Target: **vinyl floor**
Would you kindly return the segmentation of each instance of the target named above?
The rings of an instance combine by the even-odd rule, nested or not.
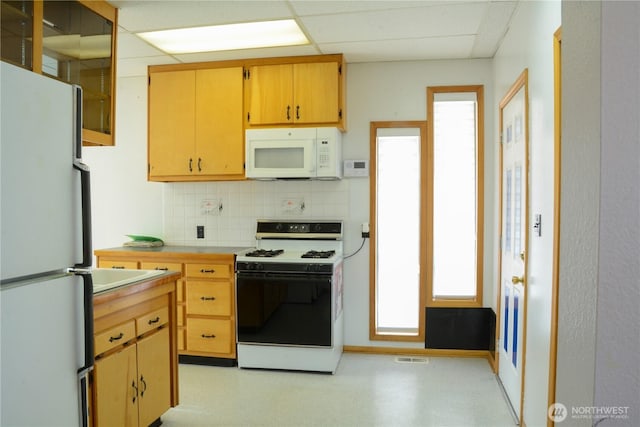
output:
[[[515,422],[496,378],[485,359],[430,357],[423,361],[407,363],[398,361],[396,356],[344,353],[335,375],[303,372],[245,369],[181,364],[179,368],[180,404],[162,416],[163,427],[248,426],[353,426],[392,426],[403,427],[416,426],[489,427],[514,426]]]

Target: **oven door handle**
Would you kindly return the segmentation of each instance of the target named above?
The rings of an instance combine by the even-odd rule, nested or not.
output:
[[[309,280],[311,279],[316,280],[320,277],[325,275],[330,282],[332,274],[324,272],[320,273],[319,272],[297,273],[273,272],[255,272],[237,271],[237,279],[271,279],[294,280]]]

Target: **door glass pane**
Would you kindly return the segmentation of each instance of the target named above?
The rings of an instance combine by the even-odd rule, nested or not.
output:
[[[433,106],[434,136],[433,147],[434,152],[433,185],[434,189],[433,208],[433,298],[472,298],[476,296],[476,244],[477,204],[476,191],[477,187],[476,142],[476,100],[439,100],[437,95]],[[475,93],[465,95],[475,97]]]
[[[84,91],[83,108],[83,128],[107,134],[111,134],[111,38],[114,24],[76,1],[45,1],[43,11],[43,73],[67,82],[81,85]]]
[[[21,66],[28,69],[32,69],[32,53],[33,49],[32,45],[33,33],[33,1],[1,1],[0,19],[1,43],[0,49],[2,60]]]
[[[420,285],[419,281],[420,247],[420,202],[421,198],[420,177],[420,142],[419,129],[413,129],[414,136],[381,136],[379,131],[377,140],[376,183],[377,187],[376,208],[376,331],[381,334],[387,333],[417,335],[419,324]],[[407,129],[394,129],[405,133]],[[385,129],[386,133],[393,132],[389,129]]]

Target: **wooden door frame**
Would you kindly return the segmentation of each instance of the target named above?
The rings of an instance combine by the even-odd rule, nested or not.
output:
[[[556,30],[553,39],[554,69],[554,174],[553,249],[552,286],[551,315],[549,361],[548,400],[548,408],[555,402],[556,384],[557,356],[558,318],[559,267],[560,206],[561,178],[561,120],[562,114],[561,105],[561,51],[562,29],[561,27]],[[551,418],[547,416],[547,426],[552,427],[556,424]]]
[[[524,176],[527,193],[525,199],[525,216],[524,220],[525,240],[526,244],[523,249],[525,254],[523,275],[526,281],[523,288],[524,302],[522,310],[523,321],[522,328],[522,375],[519,406],[519,425],[524,425],[523,419],[526,357],[527,308],[527,297],[529,237],[529,198],[530,194],[529,177],[529,121],[528,106],[529,102],[528,87],[528,68],[525,68],[511,86],[499,104],[499,161],[498,165],[499,185],[499,223],[498,228],[499,240],[497,289],[496,310],[496,326],[495,337],[498,345],[501,337],[502,303],[502,237],[503,215],[503,162],[502,133],[503,121],[502,110],[517,93],[520,89],[524,88],[524,108],[525,114],[524,125],[526,138],[524,142],[525,166]],[[496,345],[494,364],[495,373],[499,376],[499,359],[500,346]]]

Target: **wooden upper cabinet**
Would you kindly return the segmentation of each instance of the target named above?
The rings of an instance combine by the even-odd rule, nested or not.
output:
[[[171,176],[187,175],[193,171],[193,164],[195,133],[194,119],[195,115],[195,71],[174,71],[170,72],[155,73],[150,76],[149,87],[148,156],[149,168],[148,173],[150,179]]]
[[[341,94],[342,89],[342,62],[338,61],[328,62],[306,62],[291,64],[267,65],[256,65],[251,67],[246,75],[248,96],[247,126],[276,125],[283,124],[290,125],[306,125],[315,124],[322,125],[335,124],[343,128],[342,116],[344,107]]]
[[[115,57],[117,26],[117,9],[102,0],[59,1],[46,0],[42,1],[2,1],[1,19],[2,35],[2,60],[65,82],[80,85],[83,89],[83,145],[114,145],[115,87]]]
[[[244,146],[242,113],[243,79],[243,67],[149,72],[149,107],[148,174],[149,180],[172,181],[242,179],[244,172]]]
[[[196,155],[198,159],[200,168],[199,172],[206,175],[244,175],[244,144],[242,115],[243,103],[242,97],[243,89],[243,67],[234,67],[200,70],[196,70],[195,117],[196,129],[195,133],[196,145]]]

